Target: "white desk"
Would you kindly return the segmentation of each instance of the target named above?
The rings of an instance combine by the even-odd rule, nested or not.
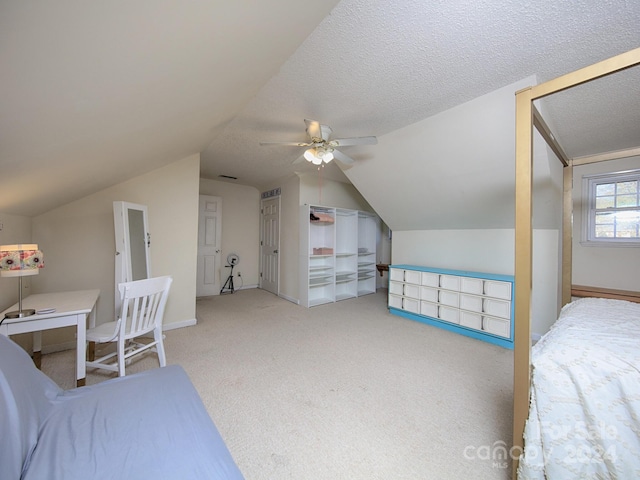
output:
[[[22,302],[23,309],[30,308],[37,310],[48,308],[56,308],[55,313],[37,314],[22,318],[5,318],[0,327],[0,334],[7,336],[16,334],[34,332],[34,359],[38,365],[41,348],[41,331],[49,329],[71,326],[77,326],[77,345],[76,372],[77,386],[85,385],[86,369],[86,342],[87,316],[91,327],[95,326],[96,304],[100,290],[83,290],[82,291],[36,294],[26,297]],[[19,309],[17,303],[11,307],[0,313],[0,319],[4,318],[4,313]]]

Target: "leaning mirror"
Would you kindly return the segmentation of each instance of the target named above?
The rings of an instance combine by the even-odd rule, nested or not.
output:
[[[116,247],[115,256],[115,293],[119,283],[149,278],[151,275],[149,257],[150,237],[148,231],[147,206],[120,201],[113,202],[114,211],[115,243]],[[119,297],[116,292],[115,299],[116,313],[119,309]]]

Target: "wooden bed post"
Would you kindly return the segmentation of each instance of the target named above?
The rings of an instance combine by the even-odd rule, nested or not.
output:
[[[524,426],[528,415],[530,372],[530,329],[532,276],[532,147],[533,120],[531,87],[516,93],[516,175],[515,224],[515,320],[514,343],[514,409],[512,449],[513,455],[513,478],[515,478],[518,465],[518,454],[522,451]]]
[[[563,198],[562,253],[562,305],[564,306],[571,301],[572,275],[572,248],[573,226],[573,167],[571,163],[563,168]]]
[[[515,256],[514,382],[514,403],[512,451],[513,458],[513,478],[517,479],[518,455],[523,447],[523,435],[529,407],[530,382],[531,326],[532,258],[532,160],[534,112],[533,101],[616,72],[628,68],[640,65],[640,47],[535,86],[516,92],[516,131]],[[582,157],[571,162],[562,161],[565,166],[563,177],[564,203],[563,230],[562,291],[563,302],[571,297],[571,226],[573,165],[639,154],[640,147],[618,152]],[[538,113],[537,125],[547,126]],[[542,134],[546,141],[554,136]]]

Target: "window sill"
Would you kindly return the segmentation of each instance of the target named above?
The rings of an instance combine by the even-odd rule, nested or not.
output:
[[[621,247],[640,247],[640,241],[630,241],[632,242],[624,241],[580,241],[580,245],[584,247],[610,247],[614,248]]]

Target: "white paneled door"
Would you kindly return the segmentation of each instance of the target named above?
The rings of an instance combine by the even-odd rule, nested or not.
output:
[[[262,201],[261,216],[262,221],[261,230],[261,245],[260,249],[261,257],[261,268],[260,287],[274,294],[278,295],[279,249],[279,216],[280,196]]]
[[[222,210],[222,201],[221,197],[200,195],[199,206],[198,244],[197,263],[197,278],[196,297],[215,295],[219,295],[221,286],[219,269],[221,264],[221,232]]]

